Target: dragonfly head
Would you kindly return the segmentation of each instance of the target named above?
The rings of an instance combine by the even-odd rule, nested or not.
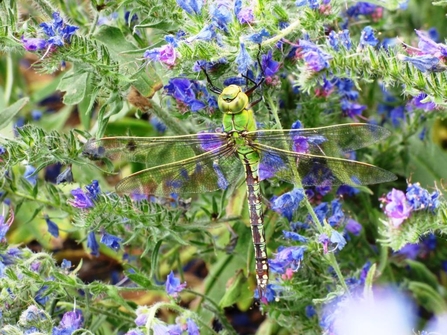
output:
[[[223,113],[230,114],[237,114],[241,112],[248,106],[249,102],[248,96],[242,91],[241,87],[234,85],[230,85],[224,88],[218,99],[218,104],[219,108]]]

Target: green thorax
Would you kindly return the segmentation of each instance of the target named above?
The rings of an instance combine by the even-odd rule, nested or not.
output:
[[[249,97],[243,92],[239,86],[235,85],[230,85],[223,90],[218,99],[218,105],[220,110],[224,113],[223,120],[223,127],[226,132],[237,131],[256,131],[256,124],[253,112],[249,105]]]

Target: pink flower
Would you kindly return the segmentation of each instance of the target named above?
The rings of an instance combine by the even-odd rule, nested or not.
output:
[[[393,188],[391,192],[388,193],[386,199],[388,202],[385,208],[385,214],[390,218],[392,223],[394,227],[398,227],[403,221],[409,217],[412,211],[412,207],[410,205],[407,200],[404,192],[397,190]]]

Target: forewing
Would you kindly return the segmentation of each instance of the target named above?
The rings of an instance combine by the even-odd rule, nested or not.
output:
[[[302,182],[303,186],[334,186],[344,184],[355,186],[381,183],[395,180],[396,176],[392,173],[379,167],[364,163],[345,159],[317,155],[305,154],[281,150],[260,144],[254,144],[254,147],[260,152],[261,162],[259,167],[261,179],[265,179],[275,177],[290,183],[295,183],[297,172]]]
[[[149,167],[154,167],[160,165],[171,163],[188,159],[224,145],[227,141],[227,135],[224,133],[201,133],[192,135],[165,137],[107,137],[96,140],[92,140],[87,142],[84,147],[83,154],[92,159],[96,159],[108,158],[114,160],[122,159],[127,161],[144,163]]]
[[[235,154],[235,147],[228,144],[185,160],[169,164],[149,168],[133,174],[125,178],[116,185],[116,189],[118,193],[140,194],[163,196],[168,196],[174,193],[181,195],[183,194],[209,192],[220,189],[224,189],[228,186],[237,182],[243,175],[242,165],[239,159]]]
[[[339,155],[345,152],[356,150],[368,146],[389,136],[390,132],[386,129],[377,125],[357,123],[350,123],[325,127],[313,128],[278,130],[260,130],[253,132],[249,132],[248,136],[252,137],[256,142],[283,150],[300,152],[300,145],[305,141],[308,146],[306,153],[313,155]]]

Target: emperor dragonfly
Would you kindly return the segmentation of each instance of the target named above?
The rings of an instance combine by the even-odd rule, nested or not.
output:
[[[87,142],[84,149],[84,154],[95,159],[106,157],[113,159],[122,158],[130,161],[146,163],[148,168],[124,178],[116,186],[117,192],[122,193],[168,196],[173,193],[181,194],[208,192],[226,188],[231,184],[238,183],[244,170],[250,220],[255,254],[257,287],[260,299],[265,298],[269,275],[259,181],[273,176],[293,184],[300,183],[304,186],[335,185],[346,184],[355,186],[387,182],[397,178],[390,172],[369,164],[331,156],[365,147],[390,135],[386,129],[376,125],[355,123],[316,128],[279,130],[257,130],[253,111],[247,94],[237,85],[230,85],[223,90],[218,99],[218,105],[223,115],[223,132],[209,132],[180,136],[154,137],[108,137]],[[296,180],[299,175],[301,182]]]

